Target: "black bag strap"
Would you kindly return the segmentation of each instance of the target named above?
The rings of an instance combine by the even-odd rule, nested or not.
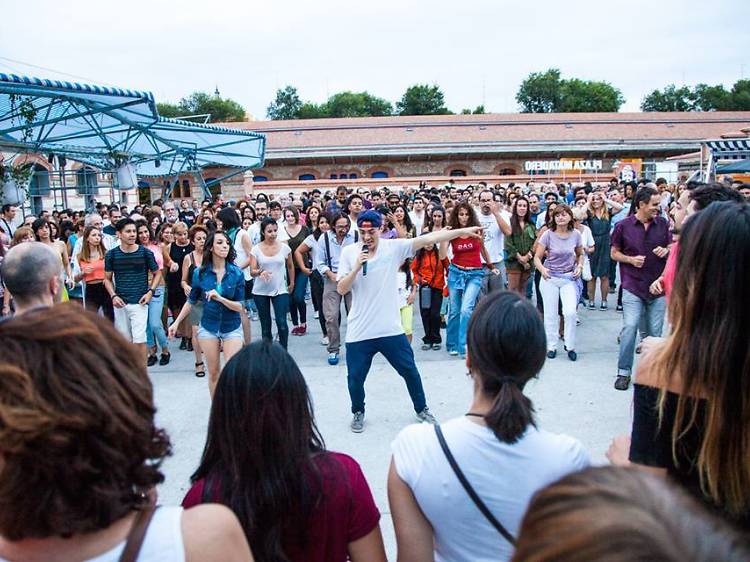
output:
[[[506,530],[504,526],[497,520],[474,490],[459,467],[446,442],[440,426],[434,425],[436,435],[442,449],[453,471],[469,496],[480,511],[484,516],[492,525],[511,545],[515,545],[515,540],[512,534]]]
[[[156,508],[152,503],[137,514],[127,538],[126,544],[119,559],[119,562],[136,562],[147,531],[148,527],[155,512]]]
[[[333,273],[332,270],[332,264],[330,252],[330,243],[329,239],[328,232],[324,233],[324,234],[326,253],[326,259],[329,270]]]

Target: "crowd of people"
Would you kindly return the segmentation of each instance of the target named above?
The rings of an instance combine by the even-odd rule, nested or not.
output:
[[[620,183],[614,180],[605,186],[524,185],[427,188],[306,194],[272,199],[260,193],[253,201],[162,204],[33,218],[26,232],[9,206],[2,209],[0,251],[4,316],[0,326],[0,560],[41,560],[54,551],[58,560],[197,560],[382,561],[386,556],[370,485],[353,457],[328,450],[316,426],[306,380],[289,351],[288,315],[294,336],[306,336],[307,289],[324,335],[329,364],[338,364],[343,329],[353,432],[364,431],[366,378],[374,355],[381,353],[404,380],[419,424],[404,428],[394,440],[387,486],[400,561],[747,560],[750,525],[750,350],[747,346],[750,268],[750,205],[737,187],[715,184]],[[615,389],[628,390],[637,352],[632,432],[614,438],[607,455],[613,466],[594,468],[579,440],[540,428],[525,387],[557,353],[560,337],[569,360],[576,361],[583,342],[575,341],[578,307],[598,308],[603,311],[614,294],[623,317]],[[161,463],[170,452],[169,436],[157,426],[148,366],[170,362],[169,340],[196,354],[196,375],[206,374],[212,399],[207,440],[181,507],[156,507],[155,486],[162,481]],[[424,326],[423,350],[441,351],[445,324],[445,351],[465,363],[474,394],[465,416],[438,424],[427,405],[411,341],[415,304]],[[257,313],[262,335],[251,344],[250,321]]]

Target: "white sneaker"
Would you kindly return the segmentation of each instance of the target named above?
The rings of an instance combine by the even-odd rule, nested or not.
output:
[[[322,346],[326,346],[329,344],[329,340],[327,336],[325,336],[321,339],[320,343]]]

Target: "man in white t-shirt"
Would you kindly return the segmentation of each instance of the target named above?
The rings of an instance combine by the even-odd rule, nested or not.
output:
[[[413,206],[413,210],[408,213],[416,231],[417,236],[421,235],[425,220],[425,200],[421,195],[417,195],[414,200]]]
[[[507,275],[504,260],[504,236],[511,234],[512,230],[510,224],[511,215],[506,211],[502,210],[499,202],[494,201],[494,193],[488,189],[483,189],[479,195],[479,209],[478,218],[483,230],[484,244],[494,268],[488,270],[482,283],[481,294],[486,294],[495,290],[504,290],[507,286]],[[499,276],[492,272],[493,269],[500,271]],[[485,261],[483,256],[481,261]]]
[[[352,304],[349,312],[346,340],[348,383],[353,417],[350,428],[356,433],[364,431],[364,385],[374,355],[381,353],[405,381],[418,421],[436,423],[426,403],[420,375],[415,363],[412,348],[404,333],[399,311],[397,272],[405,259],[413,257],[417,250],[459,237],[480,236],[478,227],[433,232],[411,239],[379,239],[382,217],[378,211],[368,210],[359,215],[357,223],[360,242],[344,247],[339,258],[337,291],[341,296],[351,292]]]

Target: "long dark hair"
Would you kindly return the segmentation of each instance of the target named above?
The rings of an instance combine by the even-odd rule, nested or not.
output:
[[[45,226],[49,228],[50,232],[50,241],[53,241],[51,227],[49,227],[49,223],[48,219],[42,218],[37,218],[32,222],[31,227],[33,233],[36,241],[40,241],[40,238],[38,234],[38,231]]]
[[[227,207],[220,210],[216,215],[217,219],[221,220],[222,224],[222,230],[229,231],[235,228],[240,228],[241,224],[241,220],[235,209],[230,207]]]
[[[510,222],[512,230],[512,234],[520,234],[522,230],[520,225],[520,221],[517,212],[517,206],[520,201],[525,201],[527,205],[527,212],[523,222],[527,223],[527,224],[531,222],[530,218],[530,214],[529,201],[525,196],[518,196],[515,200],[512,206],[512,211],[511,218]]]
[[[278,227],[276,220],[269,216],[265,216],[262,220],[260,224],[260,240],[265,242],[265,231],[267,227],[273,225]]]
[[[208,236],[204,247],[202,261],[199,276],[202,277],[206,271],[214,269],[213,268],[212,252],[214,243],[216,237],[221,235],[227,240],[229,247],[229,251],[225,261],[229,264],[234,264],[236,257],[236,251],[228,234],[222,230],[217,230],[210,233]]]
[[[330,214],[321,212],[318,218],[315,230],[313,232],[314,239],[317,240],[321,237],[322,232],[320,228],[320,220],[323,219],[327,222],[330,230],[332,226],[332,218]]]
[[[314,421],[313,409],[306,382],[294,359],[280,346],[260,341],[246,346],[228,361],[221,373],[211,408],[207,438],[200,465],[191,478],[192,483],[204,477],[204,487],[212,493],[210,500],[224,503],[236,514],[252,547],[255,558],[260,561],[287,561],[288,557],[284,551],[284,541],[292,538],[302,544],[306,543],[312,512],[322,502],[322,481],[319,469],[321,463],[330,460],[324,453],[325,446]]]
[[[747,289],[750,279],[750,205],[728,201],[713,203],[686,222],[682,230],[673,291],[669,303],[669,317],[674,330],[665,345],[655,355],[652,367],[659,376],[665,389],[678,379],[682,383],[673,428],[664,428],[671,432],[673,458],[681,446],[681,440],[697,423],[698,410],[702,402],[692,397],[705,397],[705,416],[700,425],[702,437],[695,463],[703,492],[731,515],[737,516],[750,510],[750,426],[747,422],[750,412],[750,348],[747,343],[750,330],[750,294]],[[662,390],[659,407],[662,420],[667,391]]]
[[[459,224],[458,215],[460,210],[466,210],[469,214],[467,226],[465,227],[480,226],[476,213],[473,208],[469,203],[462,201],[454,206],[451,212],[448,225],[454,230],[464,227]]]
[[[533,403],[522,393],[526,382],[538,374],[545,361],[546,338],[542,321],[536,309],[516,292],[502,291],[489,294],[480,300],[469,322],[467,334],[467,349],[473,375],[479,378],[482,391],[492,402],[491,410],[484,418],[487,425],[501,442],[512,444],[517,441],[524,433],[529,425],[535,426]]]

